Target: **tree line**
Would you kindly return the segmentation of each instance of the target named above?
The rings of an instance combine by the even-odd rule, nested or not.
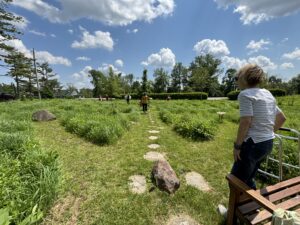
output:
[[[0,92],[13,93],[17,98],[21,98],[22,96],[33,97],[37,96],[39,92],[43,98],[63,97],[70,96],[97,97],[107,95],[113,97],[119,97],[126,94],[133,94],[140,95],[144,92],[151,93],[167,93],[190,92],[206,92],[210,96],[225,96],[231,91],[236,89],[234,77],[236,76],[237,71],[232,68],[227,69],[220,83],[219,78],[224,72],[222,68],[222,61],[210,54],[196,56],[189,66],[184,66],[181,62],[177,62],[174,66],[171,71],[161,68],[155,69],[153,73],[153,80],[148,79],[148,71],[143,69],[141,80],[136,80],[133,74],[124,75],[120,73],[115,73],[111,67],[107,73],[94,69],[88,72],[94,89],[83,88],[79,90],[72,84],[69,84],[64,88],[57,78],[53,70],[47,62],[37,63],[35,68],[33,64],[33,59],[18,51],[14,48],[6,44],[7,41],[17,39],[21,32],[17,30],[15,24],[23,19],[7,11],[8,6],[13,0],[1,0],[0,7],[0,67],[7,67],[8,72],[1,76],[9,76],[15,81],[10,84],[0,84]],[[284,89],[289,94],[300,94],[300,73],[289,81],[285,82],[281,79],[275,76],[266,74],[267,78],[263,86],[267,88],[277,88]]]

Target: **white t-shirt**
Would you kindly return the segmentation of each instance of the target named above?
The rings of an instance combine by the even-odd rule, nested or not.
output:
[[[252,116],[252,121],[245,140],[251,137],[255,143],[266,141],[275,138],[274,131],[274,127],[276,115],[281,111],[277,105],[276,106],[276,101],[272,94],[268,90],[264,89],[256,88],[249,88],[241,91],[238,97],[240,108],[240,117],[248,116]]]

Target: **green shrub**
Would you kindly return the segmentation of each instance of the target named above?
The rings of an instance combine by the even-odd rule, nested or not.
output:
[[[285,96],[286,95],[286,91],[283,89],[269,89],[269,90],[272,94],[272,95],[276,97],[279,96]]]
[[[179,134],[184,137],[190,138],[193,140],[199,141],[204,140],[208,140],[213,139],[215,130],[213,122],[202,119],[195,117],[190,118],[185,116],[183,116],[180,121],[176,122],[174,126],[174,130]]]
[[[159,116],[162,121],[167,124],[172,124],[173,118],[173,117],[171,112],[167,110],[164,110],[159,112]]]
[[[229,99],[230,100],[237,100],[238,96],[240,92],[241,91],[232,91],[228,93],[227,96]]]

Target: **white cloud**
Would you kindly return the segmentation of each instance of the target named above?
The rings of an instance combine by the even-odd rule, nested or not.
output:
[[[287,63],[282,63],[280,66],[281,69],[290,69],[294,68],[294,65],[291,63],[289,63],[285,62]]]
[[[131,30],[129,29],[127,29],[126,32],[129,33],[137,33],[139,30],[136,28]]]
[[[256,64],[266,71],[275,70],[277,67],[278,66],[267,57],[260,55],[261,56],[253,57],[249,58],[248,61],[249,63]]]
[[[249,63],[252,64],[256,64],[261,67],[262,67],[263,70],[267,72],[277,69],[278,66],[273,62],[268,57],[260,55],[261,56],[253,57],[252,57],[248,59],[241,59],[233,57],[225,56],[221,58],[223,63],[223,64],[227,69],[232,68],[239,70],[242,67]]]
[[[261,22],[269,20],[276,17],[287,16],[300,11],[300,0],[214,0],[219,6],[227,8],[231,5],[235,6],[234,12],[241,14],[240,20],[245,24],[257,24]]]
[[[110,68],[112,68],[112,69],[115,74],[120,74],[118,73],[124,74],[125,74],[125,73],[121,71],[113,65],[111,64],[103,63],[102,66],[101,66],[97,69],[101,71],[105,74],[108,74]]]
[[[223,40],[217,40],[205,39],[200,41],[194,46],[193,50],[196,51],[197,55],[200,55],[211,54],[217,57],[220,57],[231,54],[226,44]]]
[[[222,61],[225,66],[225,67],[229,68],[233,68],[238,70],[239,69],[248,63],[247,60],[243,59],[236,58],[234,57],[224,56],[223,58],[222,56]]]
[[[82,33],[82,40],[80,41],[74,41],[71,46],[73,48],[83,49],[92,48],[102,48],[111,51],[113,50],[114,42],[112,38],[111,37],[109,32],[96,31],[95,30],[94,35],[85,30],[83,30]]]
[[[33,30],[29,30],[29,33],[31,33],[35,35],[40,36],[46,37],[46,34],[44,32],[40,32]]]
[[[91,88],[93,87],[90,81],[91,81],[91,78],[89,76],[89,71],[93,69],[92,68],[91,66],[85,66],[80,72],[72,74],[71,76],[74,81],[75,79],[74,85],[77,89],[86,88]]]
[[[37,61],[42,62],[47,62],[50,64],[59,64],[67,66],[71,66],[72,64],[70,60],[66,58],[59,56],[54,56],[50,53],[46,51],[36,51],[36,57]],[[32,58],[32,54],[30,50],[25,46],[21,40],[13,39],[15,40],[12,40],[6,41],[6,44],[13,47],[22,53],[25,54],[26,57],[31,58]]]
[[[251,54],[257,52],[261,50],[267,49],[269,48],[265,46],[272,44],[271,43],[269,40],[260,39],[262,40],[257,41],[251,40],[247,46],[246,47],[246,48],[252,50],[248,53]]]
[[[68,29],[68,31],[71,35],[72,34],[75,32],[71,29]]]
[[[25,30],[28,26],[28,25],[30,22],[23,16],[17,15],[19,14],[14,14],[15,16],[23,18],[22,19],[22,20],[18,22],[14,21],[11,21],[11,25],[12,23],[17,29],[21,30]]]
[[[295,50],[291,52],[287,53],[286,53],[281,57],[288,59],[296,59],[300,60],[300,50],[299,48],[295,48]]]
[[[288,41],[290,39],[286,37],[287,38],[285,38],[280,42],[283,43],[284,43]]]
[[[124,63],[121,59],[117,59],[115,62],[115,66],[119,67],[123,67]]]
[[[147,60],[142,62],[141,64],[145,66],[152,65],[150,66],[159,67],[165,67],[169,68],[174,66],[176,61],[175,56],[171,49],[167,48],[164,48],[160,49],[159,53],[155,53],[150,55],[147,59]]]
[[[92,60],[88,57],[84,56],[79,56],[81,57],[77,57],[76,60],[81,61],[88,61]]]
[[[56,35],[54,34],[49,35],[54,38],[56,38]]]
[[[41,0],[14,0],[13,4],[34,12],[52,22],[62,23],[83,18],[87,18],[102,22],[109,25],[128,25],[135,21],[145,21],[149,22],[157,17],[162,16],[171,15],[175,7],[174,0],[126,0],[128,1],[120,0],[84,0],[86,1],[78,0],[58,0],[61,4],[60,8],[58,8]]]

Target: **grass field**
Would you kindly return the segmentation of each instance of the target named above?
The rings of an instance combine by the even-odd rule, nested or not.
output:
[[[13,118],[15,114],[23,123],[28,123],[31,128],[27,131],[46,155],[56,151],[60,170],[59,178],[60,182],[58,195],[53,195],[54,202],[49,200],[50,209],[46,206],[40,210],[46,212],[42,224],[48,225],[67,224],[121,224],[158,224],[165,224],[170,216],[182,214],[188,215],[200,224],[213,225],[222,223],[222,217],[217,213],[216,208],[218,204],[228,205],[228,188],[225,176],[230,170],[232,163],[232,144],[236,135],[238,116],[238,103],[224,100],[220,101],[186,101],[182,100],[162,101],[152,101],[149,114],[143,114],[134,100],[129,107],[124,101],[106,102],[101,102],[89,100],[46,100],[41,102],[37,101],[1,103],[1,118]],[[181,187],[173,196],[155,189],[149,192],[152,186],[150,179],[150,174],[153,163],[145,160],[142,156],[149,151],[147,144],[156,143],[161,146],[157,151],[166,153],[166,157],[181,181]],[[279,98],[278,103],[287,116],[286,126],[300,130],[300,96]],[[213,189],[209,192],[202,192],[192,187],[186,185],[184,175],[190,171],[201,173]],[[136,174],[145,175],[147,179],[147,192],[140,195],[131,193],[128,186],[128,178]],[[41,123],[31,122],[31,114],[38,109],[47,109],[55,114],[59,118],[55,121]],[[160,129],[159,139],[154,141],[148,139],[150,129]],[[217,114],[220,110],[227,113],[221,122]]]

